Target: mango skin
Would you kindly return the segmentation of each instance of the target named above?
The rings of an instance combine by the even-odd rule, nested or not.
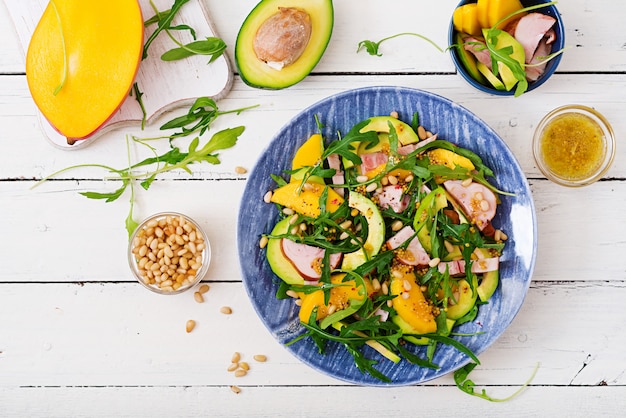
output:
[[[141,62],[144,28],[141,10],[136,0],[83,1],[79,0],[56,0],[49,3],[33,33],[26,56],[26,72],[29,89],[34,100],[43,115],[58,132],[72,140],[83,139],[93,134],[112,116],[127,97]],[[64,45],[67,58],[64,58]]]

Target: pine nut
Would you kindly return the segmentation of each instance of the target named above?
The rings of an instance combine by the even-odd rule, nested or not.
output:
[[[398,220],[395,220],[391,225],[391,227],[392,231],[396,232],[402,229],[403,225],[402,221]]]
[[[407,175],[404,180],[405,183],[410,183],[414,180],[414,176],[411,174],[409,175]]]
[[[298,221],[299,217],[299,215],[298,214],[294,214],[289,220],[289,224],[292,225],[293,225]]]
[[[235,168],[235,172],[238,174],[243,174],[247,173],[247,169],[243,167],[239,166],[238,166],[236,167]]]
[[[230,387],[231,391],[235,393],[235,394],[239,394],[241,391],[241,390],[238,386],[234,385],[231,385]]]
[[[286,292],[286,295],[291,297],[292,298],[299,298],[299,297],[298,293],[291,289]]]
[[[508,238],[508,237],[502,230],[501,233],[501,239],[502,241],[506,241]]]
[[[378,187],[377,183],[371,183],[366,186],[366,192],[371,192],[375,191]]]
[[[227,369],[228,372],[233,372],[239,368],[239,364],[237,363],[231,363]]]
[[[407,280],[405,279],[403,282],[403,286],[404,290],[408,292],[412,287],[411,283]]]
[[[235,371],[235,377],[242,377],[246,375],[247,373],[247,371],[243,369],[239,369]]]
[[[402,298],[406,300],[407,299],[411,296],[410,295],[408,292],[402,292]]]
[[[241,356],[239,352],[234,352],[231,358],[231,362],[233,363],[237,363],[238,364],[241,358]]]
[[[494,239],[496,242],[501,241],[501,237],[502,231],[498,229],[497,228],[494,234]]]
[[[198,303],[203,303],[204,301],[203,295],[199,292],[197,290],[194,294],[194,300]]]
[[[440,258],[436,257],[436,258],[431,259],[429,263],[427,264],[431,267],[436,267],[440,262]]]
[[[295,213],[293,209],[289,208],[285,207],[287,208],[283,208],[282,213],[288,216],[294,215],[293,214]]]
[[[203,284],[199,287],[198,291],[200,294],[204,294],[208,292],[210,288],[208,284]]]
[[[220,312],[223,314],[230,315],[232,313],[232,309],[230,307],[224,306],[220,308]]]
[[[375,292],[381,289],[381,285],[379,280],[376,278],[375,277],[372,281],[372,286]]]
[[[253,359],[258,362],[265,362],[267,361],[267,357],[266,356],[261,354],[258,354],[253,356]]]
[[[452,253],[454,250],[454,246],[449,241],[445,240],[444,241],[444,245],[448,253]]]
[[[389,181],[387,177],[383,177],[382,179],[381,177],[381,185],[384,186],[388,185],[389,183]]]
[[[390,117],[397,119],[399,118],[399,115],[397,111],[393,111],[391,112],[390,113]]]
[[[241,369],[248,371],[250,370],[250,367],[248,363],[246,362],[240,362],[239,365]]]
[[[420,140],[424,140],[424,139],[428,138],[427,133],[424,127],[420,125],[417,130],[417,134]]]
[[[468,187],[472,182],[472,178],[470,177],[469,177],[462,180],[461,185],[464,187]]]
[[[270,189],[270,191],[266,192],[263,198],[263,201],[266,203],[270,203],[273,193]]]
[[[382,291],[384,295],[388,295],[389,291],[388,287],[387,282],[383,282],[381,286]]]
[[[188,320],[186,323],[186,332],[189,333],[195,328],[196,322],[193,320]]]
[[[262,249],[266,247],[269,241],[268,237],[266,236],[262,236],[259,242],[259,247]]]
[[[367,182],[369,178],[366,176],[364,175],[360,175],[356,177],[356,181],[359,183],[363,183]]]
[[[390,185],[396,185],[398,184],[398,180],[395,176],[391,175],[390,174],[387,178]]]

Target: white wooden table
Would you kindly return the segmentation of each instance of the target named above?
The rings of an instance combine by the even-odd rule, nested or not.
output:
[[[207,229],[214,250],[212,265],[204,281],[212,287],[202,304],[196,303],[191,293],[165,298],[144,290],[131,276],[126,260],[128,196],[107,204],[82,197],[80,191],[111,191],[117,184],[103,180],[102,170],[76,170],[31,190],[35,180],[69,165],[92,162],[122,167],[127,163],[125,134],[147,134],[157,129],[130,128],[107,134],[88,147],[76,152],[55,149],[44,139],[26,83],[23,55],[4,4],[0,3],[0,214],[3,223],[0,241],[0,416],[273,416],[485,416],[621,416],[626,408],[626,308],[626,227],[623,206],[626,195],[626,148],[620,143],[626,132],[626,59],[623,26],[626,16],[622,1],[564,0],[557,4],[565,22],[567,50],[556,74],[537,91],[518,98],[492,97],[474,90],[455,72],[450,58],[416,38],[401,38],[382,45],[383,58],[355,52],[359,41],[404,32],[419,32],[446,46],[448,22],[457,0],[335,0],[335,31],[326,53],[312,75],[294,87],[281,91],[262,91],[245,86],[236,75],[232,91],[218,103],[224,109],[260,104],[255,110],[219,118],[213,130],[243,125],[247,128],[236,148],[222,152],[222,165],[195,165],[193,177],[183,172],[164,177],[148,191],[138,193],[134,215],[139,219],[164,209],[189,213]],[[242,285],[235,239],[238,207],[247,176],[235,174],[235,166],[251,168],[276,131],[302,109],[327,96],[351,88],[377,85],[396,85],[428,90],[460,103],[491,125],[513,150],[529,180],[536,205],[539,234],[537,263],[527,300],[513,324],[493,346],[479,357],[482,363],[471,376],[494,397],[507,396],[526,380],[538,362],[541,366],[531,385],[518,397],[506,403],[490,403],[461,393],[449,375],[422,385],[389,389],[360,387],[342,383],[305,366],[274,341],[256,315]],[[539,172],[531,156],[531,134],[542,116],[554,108],[571,102],[595,107],[611,121],[619,141],[614,165],[602,181],[580,190],[552,185]],[[238,28],[257,0],[205,0],[218,32],[233,51]],[[253,366],[247,376],[238,378],[226,370],[235,351]],[[195,319],[198,325],[192,333],[185,333],[186,319]],[[267,363],[253,362],[254,354],[266,354]],[[221,306],[231,306],[233,315],[220,314]],[[241,387],[239,395],[230,391],[231,384]]]

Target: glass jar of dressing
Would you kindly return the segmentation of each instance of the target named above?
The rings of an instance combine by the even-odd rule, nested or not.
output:
[[[546,115],[537,126],[533,139],[533,154],[538,167],[547,178],[554,182],[565,186],[576,187],[587,185],[596,181],[604,175],[611,165],[615,155],[615,139],[613,130],[608,121],[599,113],[593,109],[582,105],[568,105],[557,108]]]

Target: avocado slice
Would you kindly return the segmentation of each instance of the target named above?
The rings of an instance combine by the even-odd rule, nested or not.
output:
[[[377,116],[369,119],[369,123],[360,130],[361,133],[372,131],[380,133],[389,133],[390,131],[389,122],[394,128],[401,145],[406,145],[418,142],[419,138],[414,130],[407,124],[396,118],[389,116]]]
[[[479,285],[477,288],[477,293],[479,298],[482,302],[486,302],[493,294],[497,288],[499,281],[499,270],[490,271],[483,274]],[[478,251],[482,253],[483,257],[487,258],[491,256],[488,250],[483,248],[477,248],[477,252]]]
[[[477,62],[477,68],[485,77],[492,86],[497,90],[502,90],[502,91],[506,89],[504,83],[486,66],[482,62]]]
[[[304,279],[290,261],[285,256],[281,248],[281,238],[270,238],[266,247],[266,256],[271,269],[276,275],[288,284],[304,284]],[[281,235],[287,233],[291,226],[289,223],[289,218],[285,218],[277,223],[271,232],[271,235]]]
[[[357,192],[350,191],[348,203],[350,207],[358,210],[365,218],[368,224],[368,235],[365,242],[362,247],[355,251],[344,255],[342,263],[342,270],[353,270],[368,260],[379,252],[384,241],[385,233],[385,224],[378,208],[374,202]]]
[[[498,32],[496,45],[494,45],[494,49],[499,50],[511,48],[512,52],[509,54],[511,58],[518,62],[523,68],[525,61],[525,54],[523,46],[512,36],[507,32],[499,30]],[[506,90],[509,91],[517,84],[519,80],[515,76],[510,68],[501,62],[498,62],[498,67],[499,77]],[[488,37],[488,29],[483,29],[483,34],[486,40]]]
[[[282,89],[298,83],[308,75],[320,60],[330,40],[334,22],[334,11],[332,0],[309,0],[305,1],[291,0],[262,0],[257,4],[244,21],[238,34],[235,49],[235,61],[242,79],[247,85],[257,88],[268,89]],[[255,40],[259,31],[270,18],[285,10],[292,10],[305,13],[309,16],[306,20],[307,28],[310,24],[310,34],[307,39],[302,42],[304,48],[299,50],[297,56],[293,56],[293,62],[284,61],[282,68],[280,63],[269,63],[259,58],[255,49]],[[289,43],[283,46],[285,50],[291,49],[294,43],[290,37]]]
[[[467,35],[461,33],[457,33],[455,38],[455,42],[458,55],[461,62],[464,67],[470,75],[473,78],[477,81],[484,84],[486,82],[485,78],[477,68],[477,61],[475,57],[471,52],[467,51],[464,47],[465,40],[467,37]]]
[[[474,285],[472,286],[464,279],[460,279],[457,284],[458,286],[458,299],[454,305],[448,304],[447,311],[447,317],[455,320],[460,318],[467,314],[472,309],[476,302],[477,296],[477,291],[475,290],[477,286],[477,280],[474,275]]]

